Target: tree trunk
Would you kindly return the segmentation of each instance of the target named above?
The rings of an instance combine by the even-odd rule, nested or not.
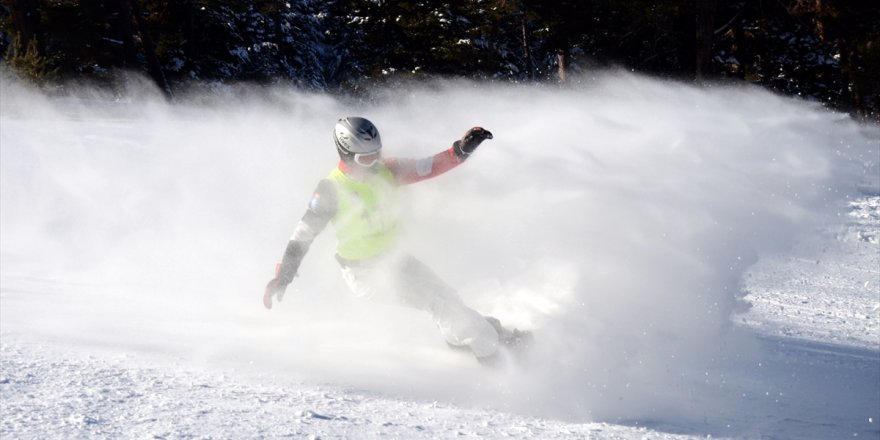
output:
[[[815,0],[814,6],[815,10],[814,15],[815,13],[814,23],[817,34],[821,42],[827,42],[827,36],[825,30],[825,25],[824,18],[826,13],[825,8],[822,0]]]
[[[139,1],[137,0],[122,0],[128,2],[138,28],[147,61],[148,72],[155,82],[165,94],[167,98],[172,98],[173,94],[162,69],[155,51],[155,47],[149,31],[148,25],[143,16]]]
[[[184,48],[185,57],[188,65],[192,61],[197,59],[199,55],[197,48],[198,48],[195,23],[196,19],[195,5],[194,5],[192,0],[185,0],[182,5],[184,10],[184,25],[183,34],[185,39]]]
[[[530,82],[534,80],[534,64],[531,53],[530,48],[530,40],[525,18],[521,18],[522,42],[523,46],[523,50],[525,61],[525,65],[527,72],[527,76]]]
[[[116,10],[116,30],[118,35],[122,42],[123,67],[132,67],[137,66],[138,62],[137,57],[137,50],[134,39],[134,31],[132,27],[132,15],[129,3],[125,0],[112,0],[112,3],[108,3],[108,6]]]
[[[692,9],[681,7],[678,11],[675,21],[676,36],[678,40],[676,50],[678,66],[673,66],[670,73],[686,75],[692,80],[697,69],[695,65],[697,58],[697,17]]]
[[[568,49],[557,49],[558,71],[558,77],[560,83],[566,83],[566,74],[568,59]]]
[[[714,36],[715,16],[716,12],[717,0],[701,0],[699,4],[697,33],[696,37],[697,41],[695,67],[695,74],[697,81],[703,80],[705,76],[709,74],[710,66],[712,58],[712,47]]]
[[[743,28],[741,23],[737,22],[732,25],[731,29],[734,45],[733,43],[732,53],[738,62],[738,69],[734,72],[737,78],[746,80],[750,80],[750,72],[752,56],[748,51],[746,45],[746,41]]]
[[[289,60],[294,58],[293,50],[293,46],[287,43],[287,36],[284,30],[283,22],[285,18],[284,11],[279,7],[273,14],[274,33],[275,41],[277,48],[275,59],[281,70],[285,66],[284,61]],[[290,71],[286,73],[290,76]]]

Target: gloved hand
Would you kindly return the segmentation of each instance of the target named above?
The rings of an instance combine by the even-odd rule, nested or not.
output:
[[[308,244],[303,244],[295,240],[291,240],[288,244],[281,262],[276,265],[275,270],[275,277],[267,284],[263,299],[264,306],[268,309],[272,309],[272,298],[276,297],[279,302],[281,302],[288,286],[297,275],[297,269],[305,253],[308,248]]]
[[[481,127],[473,127],[467,131],[461,139],[453,143],[454,152],[459,157],[463,159],[469,156],[484,140],[493,138],[492,133]]]
[[[278,278],[274,278],[267,284],[263,298],[264,306],[268,309],[272,309],[272,299],[273,297],[277,298],[277,302],[281,302],[286,291],[287,285],[280,282]]]

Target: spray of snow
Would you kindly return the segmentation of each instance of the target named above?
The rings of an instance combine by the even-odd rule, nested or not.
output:
[[[2,322],[6,330],[35,332],[89,346],[172,355],[192,363],[231,365],[429,399],[446,399],[578,420],[695,418],[707,410],[693,395],[695,384],[708,382],[724,363],[749,358],[750,341],[732,329],[729,317],[739,301],[741,276],[759,255],[776,252],[839,211],[858,185],[878,171],[878,148],[862,128],[843,116],[751,88],[719,87],[701,88],[614,72],[565,88],[447,82],[382,90],[367,104],[281,89],[224,88],[211,95],[191,95],[167,105],[146,87],[132,81],[123,100],[86,89],[67,99],[46,97],[4,78],[0,114],[0,224],[3,292],[26,292],[42,299],[17,302],[12,294],[3,297]],[[362,114],[379,126],[388,156],[422,157],[446,148],[470,126],[482,125],[496,134],[464,166],[436,179],[405,189],[410,208],[406,247],[457,288],[468,304],[509,324],[535,331],[537,342],[527,367],[487,372],[466,355],[447,350],[426,314],[356,300],[346,291],[333,258],[333,234],[328,230],[315,242],[285,300],[269,312],[261,307],[262,290],[315,186],[337,162],[329,133],[336,118]]]

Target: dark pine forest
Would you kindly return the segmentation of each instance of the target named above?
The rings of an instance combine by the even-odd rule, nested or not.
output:
[[[381,0],[4,0],[0,9],[0,52],[3,67],[42,86],[84,80],[111,85],[126,72],[142,72],[171,98],[178,89],[194,83],[241,82],[290,85],[304,89],[356,95],[389,81],[450,77],[513,82],[568,83],[589,80],[590,73],[609,68],[622,69],[660,77],[706,84],[746,82],[759,85],[785,95],[802,97],[863,118],[880,120],[880,3],[876,0],[654,0],[464,0],[456,2]]]

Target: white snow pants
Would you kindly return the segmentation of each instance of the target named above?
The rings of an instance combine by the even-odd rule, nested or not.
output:
[[[493,326],[479,313],[465,305],[454,289],[442,280],[422,262],[407,254],[396,254],[365,262],[348,262],[340,260],[343,277],[355,295],[372,300],[401,304],[429,312],[446,341],[453,346],[468,347],[479,358],[493,355],[499,349],[499,337]]]

